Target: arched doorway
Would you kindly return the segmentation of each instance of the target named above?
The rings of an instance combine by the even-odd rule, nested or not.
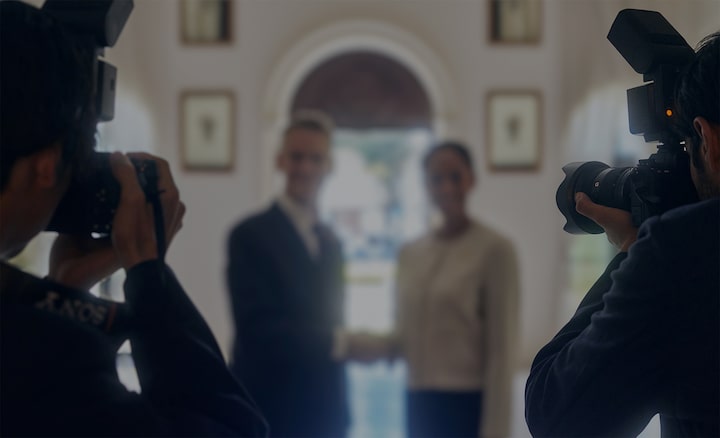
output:
[[[326,184],[320,203],[325,220],[331,224],[343,242],[346,260],[346,323],[350,328],[385,332],[392,329],[394,312],[394,277],[396,256],[400,246],[427,228],[428,209],[423,192],[421,178],[421,158],[432,142],[432,109],[429,96],[416,76],[405,65],[389,56],[369,50],[356,50],[338,54],[320,63],[302,79],[291,101],[287,115],[299,109],[319,109],[331,115],[335,122],[333,172]],[[353,422],[350,436],[404,436],[404,366],[400,363],[389,365],[383,362],[373,365],[349,365],[350,393]]]
[[[425,206],[425,197],[420,192],[419,159],[428,142],[427,135],[439,137],[453,136],[456,130],[454,85],[440,58],[418,37],[391,23],[365,19],[350,19],[333,22],[316,30],[294,43],[271,68],[265,90],[262,115],[263,133],[260,161],[263,169],[269,169],[260,175],[260,201],[266,201],[274,197],[280,186],[276,174],[270,171],[281,135],[303,83],[325,63],[341,56],[360,52],[383,56],[416,79],[429,105],[429,122],[424,121],[411,136],[403,135],[414,151],[415,160],[405,160],[406,171],[399,184],[416,189],[416,197],[403,197],[407,202]],[[381,364],[363,369],[367,384],[359,386],[354,383],[352,437],[378,436],[404,437],[403,406],[404,371],[401,366]],[[350,315],[346,319],[351,327],[375,327],[379,329],[388,329],[392,319],[391,285],[381,285],[392,280],[394,273],[394,259],[386,257],[385,261],[377,262],[375,274],[363,277],[362,270],[357,271],[356,283],[365,286],[364,292],[352,293],[347,301]],[[376,150],[398,152],[401,148],[384,147],[383,143],[401,144],[399,139],[388,140],[387,134],[371,128],[375,123],[368,123],[364,126],[345,126],[342,121],[334,143],[346,145],[351,143],[374,144]],[[400,234],[400,239],[406,240],[415,232],[425,227],[425,214],[414,217],[405,215],[403,220],[393,219],[405,232]],[[339,168],[343,160],[363,170],[367,170],[366,161],[362,154],[342,152],[339,147],[335,152],[335,170]],[[379,228],[383,218],[376,210],[364,219]],[[369,322],[353,312],[362,313],[364,309],[370,309],[377,317]],[[378,239],[374,239],[372,253],[383,253],[386,245]],[[379,295],[385,297],[385,311],[377,311]],[[372,273],[372,261],[364,265]],[[358,371],[358,367],[351,367],[351,373]],[[353,242],[344,242],[346,246],[353,246]],[[342,183],[328,186],[342,187]],[[407,124],[402,127],[411,130]]]
[[[289,110],[301,84],[318,66],[328,60],[347,53],[358,52],[368,52],[386,56],[405,67],[417,79],[427,96],[432,110],[430,124],[433,133],[439,137],[454,137],[456,129],[456,91],[443,62],[419,37],[391,23],[369,19],[349,19],[337,21],[318,29],[294,43],[270,69],[263,100],[262,118],[263,132],[261,142],[264,146],[260,152],[260,169],[268,169],[260,174],[260,201],[267,201],[273,198],[280,186],[277,176],[272,170],[277,146],[281,139],[281,134],[288,121]]]
[[[387,55],[371,51],[365,50],[341,53],[319,64],[303,78],[295,93],[290,106],[291,112],[298,109],[309,108],[323,110],[332,116],[337,127],[344,129],[375,129],[379,128],[402,129],[430,129],[432,124],[432,111],[429,97],[417,77],[406,66]]]

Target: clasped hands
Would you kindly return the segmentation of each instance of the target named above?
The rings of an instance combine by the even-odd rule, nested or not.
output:
[[[376,334],[365,331],[359,331],[357,332],[347,332],[343,333],[345,347],[341,359],[348,361],[352,361],[367,364],[373,363],[383,359],[390,361],[394,359],[397,355],[396,341],[393,335]]]

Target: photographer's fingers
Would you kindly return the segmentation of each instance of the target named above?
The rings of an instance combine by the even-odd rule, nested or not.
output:
[[[145,194],[139,184],[135,168],[126,155],[116,152],[111,155],[110,162],[113,174],[121,187],[120,201],[113,221],[112,242],[122,265],[126,270],[141,262],[157,258],[158,254],[154,230],[154,222],[152,209],[146,200]]]
[[[604,229],[609,241],[617,248],[625,253],[637,238],[637,228],[633,225],[631,215],[626,211],[601,205],[595,203],[584,193],[579,192],[575,194],[576,211],[581,214],[593,220]]]
[[[151,160],[155,162],[158,176],[158,189],[163,210],[167,243],[169,244],[181,227],[182,221],[185,211],[185,205],[181,202],[179,191],[173,179],[169,164],[166,160],[150,154],[141,152],[127,154],[129,157],[136,160]]]
[[[606,208],[594,203],[585,193],[579,192],[575,194],[576,211],[581,214],[591,219],[597,223],[602,226],[602,224],[604,217],[603,213],[602,208]]]

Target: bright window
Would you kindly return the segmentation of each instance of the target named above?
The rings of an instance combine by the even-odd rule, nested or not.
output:
[[[346,323],[349,328],[386,332],[393,327],[395,258],[401,245],[425,232],[428,222],[428,208],[421,178],[421,160],[431,141],[431,134],[425,130],[339,130],[335,132],[334,169],[321,198],[322,214],[332,226],[343,243],[346,257]],[[352,423],[349,437],[405,437],[404,406],[405,370],[402,362],[392,363],[380,362],[372,365],[351,364],[348,368]]]

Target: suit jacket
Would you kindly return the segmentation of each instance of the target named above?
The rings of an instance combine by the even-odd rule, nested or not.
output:
[[[646,221],[627,255],[619,255],[587,295],[570,321],[536,356],[526,387],[526,418],[533,436],[637,436],[655,414],[659,413],[663,437],[714,437],[720,435],[720,197],[677,209]]]
[[[320,256],[316,259],[311,257],[295,227],[285,213],[275,204],[268,210],[245,220],[235,227],[229,238],[227,276],[236,325],[236,333],[231,367],[246,383],[269,422],[272,436],[343,436],[348,422],[344,366],[331,359],[333,331],[342,324],[343,304],[343,259],[340,244],[328,227],[319,226]]]

